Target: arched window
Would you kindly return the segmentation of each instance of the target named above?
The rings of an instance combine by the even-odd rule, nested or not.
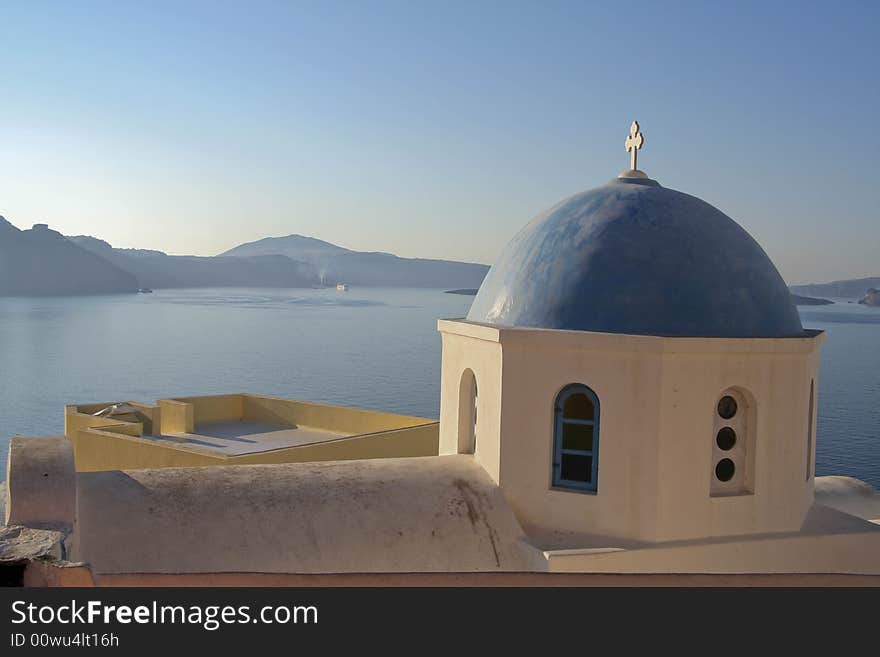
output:
[[[572,384],[565,387],[557,396],[555,406],[553,468],[553,486],[583,491],[597,491],[597,486],[599,443],[599,402],[594,392],[582,384]]]
[[[460,382],[458,411],[459,415],[458,436],[458,454],[475,453],[477,417],[477,385],[475,375],[471,369],[466,369],[462,374]]]

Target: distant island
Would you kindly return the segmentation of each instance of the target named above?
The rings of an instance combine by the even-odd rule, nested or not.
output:
[[[67,238],[74,244],[86,251],[107,261],[132,274],[138,282],[136,288],[151,289],[198,287],[309,287],[318,283],[318,277],[313,267],[305,263],[282,256],[265,256],[245,258],[184,256],[172,256],[160,251],[114,248],[106,242],[90,236],[74,236]]]
[[[321,284],[335,285],[340,282],[359,285],[407,287],[479,287],[489,268],[487,265],[435,259],[403,258],[386,252],[357,252],[319,239],[296,234],[283,237],[270,237],[238,246],[219,255],[225,257],[283,256],[307,263],[312,266]]]
[[[868,289],[864,296],[859,300],[859,304],[861,304],[869,306],[880,307],[880,290],[873,288]]]
[[[466,295],[475,296],[479,290],[476,288],[467,288],[465,289],[461,289],[447,290],[446,293],[449,294]]]
[[[826,299],[803,296],[792,293],[791,296],[796,305],[801,306],[833,305],[834,302]]]
[[[299,235],[265,239],[240,245],[218,256],[174,256],[155,250],[113,248],[111,244],[92,236],[65,236],[41,223],[28,230],[20,230],[0,216],[0,296],[60,296],[111,293],[135,293],[139,290],[196,287],[273,287],[290,288],[347,285],[437,288],[454,287],[478,287],[488,270],[486,265],[434,259],[402,258],[389,253],[355,251],[310,237]]]
[[[880,277],[871,277],[867,278],[842,280],[821,284],[811,284],[790,286],[790,290],[795,294],[819,297],[832,297],[856,299],[862,298],[867,290],[880,288]]]

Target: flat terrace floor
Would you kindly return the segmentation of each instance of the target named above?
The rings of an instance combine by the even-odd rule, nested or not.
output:
[[[321,429],[256,421],[241,420],[198,423],[192,433],[181,432],[165,434],[161,436],[143,436],[143,438],[172,446],[185,446],[208,452],[234,456],[264,452],[285,448],[319,443],[347,437],[354,434],[338,433]]]

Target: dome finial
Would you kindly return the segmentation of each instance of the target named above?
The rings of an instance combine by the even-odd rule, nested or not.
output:
[[[644,146],[644,136],[640,129],[639,123],[634,120],[631,125],[629,135],[626,139],[625,144],[626,151],[631,153],[631,165],[630,170],[634,171],[638,170],[637,163],[637,152]]]

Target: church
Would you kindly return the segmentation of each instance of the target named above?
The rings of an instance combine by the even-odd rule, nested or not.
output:
[[[625,582],[774,584],[880,582],[880,499],[866,484],[844,477],[815,477],[817,387],[822,331],[804,329],[787,287],[762,247],[731,218],[696,196],[666,188],[637,167],[644,136],[635,121],[625,142],[631,167],[603,185],[565,199],[530,222],[511,240],[482,283],[466,318],[439,320],[442,356],[440,419],[432,420],[244,394],[74,405],[65,408],[65,436],[13,438],[8,459],[6,527],[1,531],[5,562],[22,564],[25,585],[119,585],[554,584]]]

